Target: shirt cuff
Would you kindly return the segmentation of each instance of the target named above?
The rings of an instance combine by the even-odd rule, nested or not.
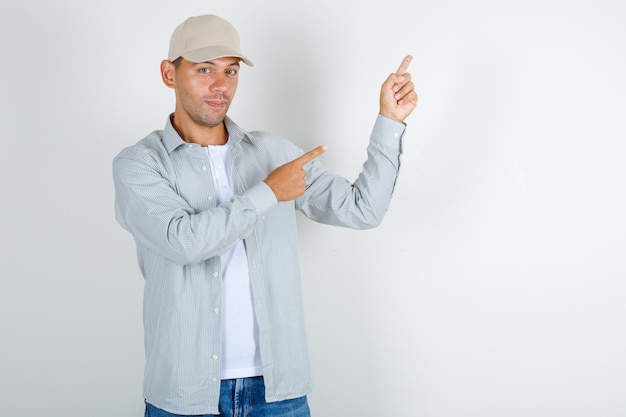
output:
[[[391,146],[397,149],[402,154],[402,138],[406,128],[405,124],[378,114],[372,133],[372,140],[387,146]]]
[[[260,182],[260,183],[247,190],[244,195],[252,204],[255,208],[258,213],[262,213],[266,211],[273,206],[278,202],[274,193],[268,185],[264,182]]]

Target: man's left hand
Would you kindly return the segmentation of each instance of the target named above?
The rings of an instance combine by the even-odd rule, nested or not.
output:
[[[414,89],[414,85],[411,79],[411,75],[407,72],[409,64],[412,60],[412,55],[407,55],[404,59],[395,73],[390,74],[381,87],[380,100],[380,113],[381,115],[403,123],[406,117],[408,117],[415,108],[417,104],[418,97]]]

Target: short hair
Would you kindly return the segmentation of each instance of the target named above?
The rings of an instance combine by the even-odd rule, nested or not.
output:
[[[175,68],[176,70],[179,67],[182,62],[183,58],[181,55],[180,57],[179,57],[173,61],[171,61]]]

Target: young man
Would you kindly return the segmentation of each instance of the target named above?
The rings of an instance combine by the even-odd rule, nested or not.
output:
[[[240,63],[253,64],[240,50],[239,35],[231,24],[216,15],[193,16],[178,26],[172,34],[168,58],[161,63],[162,81],[176,93],[176,105],[163,130],[153,132],[135,145],[122,150],[113,160],[117,220],[136,240],[139,267],[145,279],[144,312],[146,362],[144,388],[146,416],[199,415],[309,417],[306,395],[311,387],[301,299],[295,210],[318,222],[360,229],[378,226],[387,209],[398,173],[405,119],[414,109],[418,99],[407,71],[411,56],[405,57],[397,72],[390,75],[381,87],[380,106],[368,148],[368,157],[357,180],[353,183],[326,170],[316,158],[326,150],[325,145],[304,153],[292,143],[265,133],[244,131],[226,116],[237,87]]]

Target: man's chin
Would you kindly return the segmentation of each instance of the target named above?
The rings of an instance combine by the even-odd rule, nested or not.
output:
[[[224,114],[220,117],[202,118],[198,120],[194,120],[196,123],[204,127],[211,128],[213,128],[219,126],[223,123],[225,116]]]

